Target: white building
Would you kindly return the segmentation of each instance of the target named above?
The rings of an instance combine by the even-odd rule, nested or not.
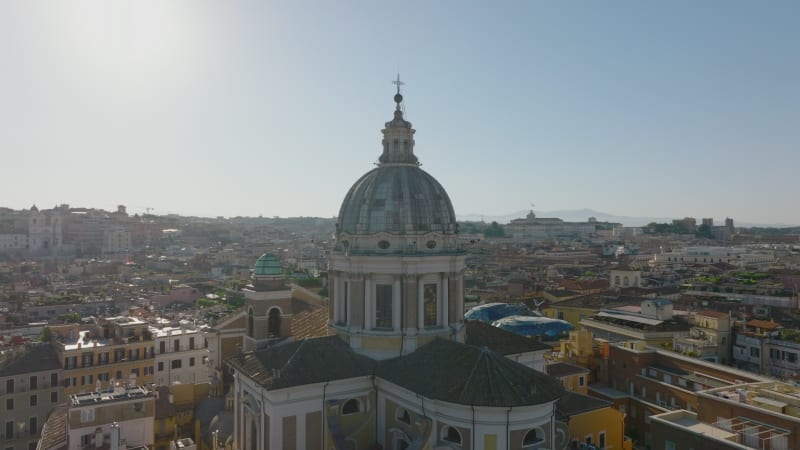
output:
[[[113,228],[115,229],[103,230],[103,244],[102,251],[105,253],[120,253],[129,251],[132,247],[132,233],[124,228]]]
[[[742,267],[746,266],[770,264],[775,261],[774,253],[771,251],[752,252],[745,248],[737,247],[719,247],[706,246],[702,247],[688,247],[663,253],[655,254],[652,261],[657,264],[708,264],[725,263]]]
[[[154,417],[155,409],[153,392],[141,386],[117,387],[108,390],[72,395],[70,399],[67,421],[67,450],[80,450],[90,448],[101,448],[105,445],[113,448],[113,442],[120,448],[126,448],[121,442],[130,447],[145,446],[152,446],[154,441]]]
[[[191,326],[182,327],[167,327],[163,328],[149,327],[155,342],[155,383],[159,386],[168,386],[175,383],[188,384],[208,383],[208,372],[206,366],[208,354],[205,337],[202,329]]]
[[[0,251],[19,250],[25,250],[28,246],[28,236],[25,234],[18,233],[16,234],[0,234]]]

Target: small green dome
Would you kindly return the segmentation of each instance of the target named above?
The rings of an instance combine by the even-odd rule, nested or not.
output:
[[[263,254],[256,262],[254,268],[254,275],[259,276],[274,276],[282,274],[281,265],[279,260],[274,254]]]

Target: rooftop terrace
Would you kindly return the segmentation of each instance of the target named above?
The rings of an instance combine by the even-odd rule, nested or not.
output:
[[[81,394],[74,394],[70,396],[71,407],[83,406],[105,402],[125,400],[142,397],[149,397],[153,392],[142,386],[116,386],[110,389]]]

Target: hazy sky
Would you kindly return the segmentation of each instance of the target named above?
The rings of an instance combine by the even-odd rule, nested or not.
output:
[[[334,216],[351,183],[371,168],[381,152],[380,129],[393,116],[393,80],[398,69],[404,82],[407,116],[416,129],[416,152],[424,168],[447,188],[458,214],[503,214],[535,206],[537,210],[590,208],[619,215],[734,218],[738,221],[800,224],[800,1],[605,1],[601,2],[335,1],[8,1],[0,1],[0,206],[48,208],[60,203],[108,209],[125,203],[133,213],[151,206],[156,214]]]

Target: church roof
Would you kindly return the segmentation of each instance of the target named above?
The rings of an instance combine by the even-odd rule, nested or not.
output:
[[[430,399],[465,405],[500,407],[534,405],[556,400],[564,393],[560,381],[509,359],[489,349],[438,339],[405,356],[378,362],[355,352],[336,335],[299,341],[262,350],[242,354],[229,359],[228,363],[269,390],[273,390],[376,374],[381,378]]]
[[[496,327],[484,322],[469,320],[465,321],[466,327],[466,343],[478,347],[487,347],[491,350],[504,355],[516,354],[530,352],[548,350],[552,349],[552,346],[545,344],[538,340],[522,336],[518,334]]]
[[[330,336],[298,341],[262,350],[241,354],[227,360],[232,366],[268,389],[272,390],[369,375],[373,374],[374,361],[353,351],[346,343],[336,336]]]
[[[494,407],[507,407],[539,404],[556,400],[563,394],[563,387],[559,381],[542,373],[513,361],[491,350],[441,339],[437,339],[408,355],[380,362],[378,366],[377,375],[384,379],[428,398],[457,404]]]

